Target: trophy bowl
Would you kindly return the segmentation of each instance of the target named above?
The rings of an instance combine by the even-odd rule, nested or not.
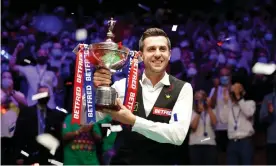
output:
[[[107,42],[102,42],[89,45],[89,52],[93,62],[96,62],[95,65],[98,68],[103,68],[108,69],[110,70],[112,74],[121,69],[126,64],[128,57],[129,51],[131,51],[127,48],[111,41],[105,41]],[[117,110],[116,99],[118,96],[116,90],[108,85],[102,85],[96,88],[95,102],[96,110],[101,110],[105,108],[108,109],[113,110]]]
[[[110,41],[106,41],[106,42],[97,43],[95,44],[91,44],[89,47],[90,54],[96,63],[96,66],[99,67],[107,68],[108,69],[113,73],[122,68],[125,64],[127,60],[128,56],[130,50],[127,48],[123,46],[120,46],[116,43]]]

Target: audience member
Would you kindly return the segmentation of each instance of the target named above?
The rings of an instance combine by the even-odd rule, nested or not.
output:
[[[260,118],[261,122],[266,124],[267,130],[266,143],[266,147],[267,163],[265,164],[272,165],[276,165],[276,158],[275,160],[276,152],[276,110],[275,112],[276,106],[276,93],[274,90],[274,92],[267,94],[264,98],[262,102],[260,114]]]
[[[17,46],[14,53],[13,57],[10,61],[10,63],[11,69],[21,74],[25,77],[26,77],[28,84],[28,93],[27,98],[28,106],[33,106],[38,101],[32,100],[32,96],[36,93],[39,86],[48,86],[51,97],[48,104],[46,105],[53,110],[56,106],[55,102],[54,89],[57,85],[58,81],[55,74],[51,71],[49,69],[47,65],[48,60],[49,56],[48,55],[48,51],[45,49],[39,49],[36,56],[36,60],[38,64],[35,66],[30,65],[26,66],[17,65],[15,62],[16,62],[17,54],[19,50],[19,46]]]
[[[37,136],[44,133],[48,133],[52,135],[56,138],[61,142],[62,138],[62,123],[65,117],[64,113],[54,110],[50,109],[47,105],[48,101],[50,100],[51,96],[49,96],[44,98],[38,99],[37,104],[27,107],[26,106],[19,108],[21,109],[16,125],[14,136],[17,151],[14,155],[17,164],[21,165],[37,163],[48,165],[49,163],[48,159],[54,159],[58,161],[62,161],[62,144],[58,148],[54,156],[50,154],[50,150],[47,149],[36,141]],[[50,93],[49,87],[44,86],[39,86],[37,93]],[[21,154],[21,149],[29,154],[27,158]]]
[[[195,165],[216,165],[217,163],[217,150],[215,138],[215,134],[216,118],[215,111],[210,105],[210,101],[208,101],[206,92],[205,92],[201,90],[195,93],[194,111],[193,112],[191,124],[192,131],[190,134],[189,141],[190,149],[189,147],[190,153],[190,164]]]

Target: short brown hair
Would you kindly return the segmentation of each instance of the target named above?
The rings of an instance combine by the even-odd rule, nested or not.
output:
[[[163,36],[167,39],[168,43],[168,46],[170,50],[171,48],[171,44],[170,40],[168,36],[162,29],[156,28],[150,28],[146,30],[141,37],[139,41],[139,50],[142,51],[144,46],[144,43],[143,42],[146,38],[154,36]]]

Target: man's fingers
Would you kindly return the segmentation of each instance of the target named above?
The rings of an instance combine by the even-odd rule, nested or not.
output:
[[[96,70],[96,73],[106,74],[107,75],[111,75],[111,72],[107,69],[103,68],[99,68],[101,69]]]
[[[94,82],[95,86],[106,85],[110,85],[111,83],[111,73],[108,69],[100,68],[102,69],[98,69],[94,74]]]
[[[106,113],[112,115],[113,112],[114,114],[114,111],[109,109],[105,109],[105,108],[101,111],[104,113]]]
[[[96,77],[94,77],[94,80],[97,81],[111,81],[110,78]]]
[[[111,79],[111,74],[102,73],[98,72],[95,72],[94,75],[94,77],[103,78],[107,79]]]
[[[110,85],[111,83],[111,81],[95,81],[94,79],[94,85],[97,87],[103,85]]]
[[[124,109],[125,107],[119,98],[116,99],[116,103],[120,108]]]
[[[111,83],[111,73],[106,69],[101,69],[97,70],[94,74],[94,82],[95,86],[106,85],[110,85]]]

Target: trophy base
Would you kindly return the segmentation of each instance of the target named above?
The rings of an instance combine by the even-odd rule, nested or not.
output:
[[[114,110],[114,111],[118,110],[118,106],[116,104],[117,93],[115,89],[111,87],[107,87],[101,86],[97,88],[96,89],[96,99],[95,104],[96,110],[100,110],[105,109]]]
[[[119,109],[119,106],[115,105],[107,105],[97,104],[95,105],[96,109],[96,110],[100,110],[107,109],[113,111],[119,111],[120,107]]]

